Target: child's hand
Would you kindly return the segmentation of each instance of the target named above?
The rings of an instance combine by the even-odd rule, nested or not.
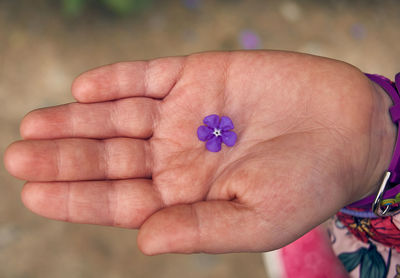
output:
[[[391,158],[395,137],[395,129],[386,110],[391,103],[389,97],[373,85],[360,71],[344,63],[324,58],[286,52],[252,52],[206,53],[189,56],[158,59],[148,62],[127,62],[102,67],[83,74],[74,81],[72,92],[78,102],[34,111],[26,116],[21,125],[22,140],[11,145],[5,154],[5,164],[11,174],[28,181],[22,192],[23,203],[34,212],[49,218],[73,222],[139,228],[138,245],[145,254],[172,252],[207,252],[214,253],[270,250],[286,245],[328,218],[345,205],[373,192]],[[207,152],[204,142],[199,141],[196,132],[204,117],[211,114],[231,117],[239,140],[230,148],[224,145],[219,153]]]

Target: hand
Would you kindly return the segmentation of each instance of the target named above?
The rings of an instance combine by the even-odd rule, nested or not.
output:
[[[78,102],[34,111],[28,114],[21,123],[21,134],[24,140],[11,144],[5,155],[5,164],[10,174],[28,181],[22,192],[23,203],[35,213],[57,220],[139,229],[138,246],[145,254],[206,252],[213,253],[272,250],[288,244],[328,218],[345,205],[372,192],[390,161],[395,137],[395,131],[385,110],[391,101],[358,70],[342,62],[308,55],[275,51],[249,52],[207,53],[148,61],[119,63],[98,68],[80,75],[73,84],[72,93]],[[204,142],[198,140],[196,132],[204,117],[211,114],[226,115],[233,120],[238,139],[234,147],[223,146],[219,153],[207,152]]]

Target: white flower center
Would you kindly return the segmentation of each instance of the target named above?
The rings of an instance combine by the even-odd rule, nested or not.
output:
[[[215,127],[213,133],[216,137],[221,136],[221,130],[216,128]]]

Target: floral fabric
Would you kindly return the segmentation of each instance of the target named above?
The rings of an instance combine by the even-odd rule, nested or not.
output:
[[[359,218],[342,213],[338,213],[331,221],[328,230],[334,251],[351,277],[370,278],[380,278],[389,277],[400,278],[400,234],[398,217],[387,217],[371,219],[369,218]]]

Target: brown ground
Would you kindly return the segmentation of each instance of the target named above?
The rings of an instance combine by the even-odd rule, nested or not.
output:
[[[70,84],[77,74],[92,67],[117,61],[142,59],[170,55],[178,55],[207,50],[226,50],[242,48],[238,34],[243,30],[251,30],[261,36],[260,48],[293,50],[316,54],[347,61],[367,72],[376,72],[392,77],[400,68],[400,46],[399,42],[400,8],[394,1],[318,1],[306,0],[294,2],[274,0],[228,1],[202,1],[199,9],[187,10],[180,1],[157,1],[152,9],[124,18],[113,17],[98,9],[87,11],[80,18],[74,19],[63,17],[54,1],[52,5],[46,5],[47,1],[0,1],[0,133],[1,155],[10,142],[19,138],[18,124],[25,113],[33,109],[72,101],[69,91]],[[199,255],[170,255],[147,257],[141,254],[136,247],[136,231],[85,225],[70,224],[47,220],[33,214],[23,207],[19,195],[23,183],[9,176],[2,167],[0,171],[1,182],[0,191],[0,277],[38,277],[43,278],[90,277],[265,277],[262,261],[259,254]]]

